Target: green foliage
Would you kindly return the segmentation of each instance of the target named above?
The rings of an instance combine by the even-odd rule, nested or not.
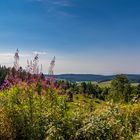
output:
[[[119,104],[109,103],[102,101],[98,99],[94,100],[83,96],[78,94],[73,96],[73,102],[68,102],[69,95],[58,95],[56,89],[48,88],[44,90],[38,82],[37,85],[26,85],[20,86],[18,85],[6,90],[0,92],[0,138],[3,140],[7,139],[18,140],[74,140],[107,140],[117,140],[124,139],[129,140],[134,137],[138,137],[138,133],[140,128],[140,103],[130,104]],[[73,88],[68,92],[73,92]]]
[[[113,81],[112,79],[110,93],[109,98],[113,100],[115,102],[121,102],[119,101],[124,102],[124,101],[126,102],[130,101],[131,89],[131,87],[128,80],[126,76],[121,74],[122,75],[117,75]]]
[[[125,75],[117,75],[112,81],[105,83],[99,83],[99,84],[91,82],[73,83],[69,81],[58,81],[56,87],[47,86],[43,73],[40,78],[36,75],[27,74],[21,67],[17,73],[13,67],[12,69],[4,67],[0,67],[0,86],[4,81],[8,75],[12,76],[11,81],[14,83],[8,88],[1,88],[0,95],[0,139],[3,140],[131,140],[135,140],[140,139],[140,84],[131,85]],[[17,81],[21,82],[13,82],[13,80]]]
[[[9,69],[4,66],[0,66],[0,85],[2,85],[5,79],[5,78],[9,71]]]

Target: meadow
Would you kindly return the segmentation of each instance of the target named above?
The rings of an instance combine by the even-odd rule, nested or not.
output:
[[[136,140],[140,139],[140,91],[139,85],[131,86],[124,75],[120,75],[115,78],[110,84],[110,88],[106,87],[107,86],[100,87],[100,85],[89,83],[81,83],[80,85],[75,83],[71,83],[67,81],[62,81],[52,82],[44,79],[43,75],[32,75],[28,74],[22,75],[22,72],[13,72],[12,76],[10,75],[9,79],[16,77],[15,80],[12,80],[13,83],[9,83],[1,89],[0,94],[0,139],[3,140]],[[22,77],[22,80],[19,79]]]

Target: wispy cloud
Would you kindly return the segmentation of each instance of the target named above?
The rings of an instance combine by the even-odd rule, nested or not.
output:
[[[10,53],[2,52],[4,53],[0,53],[0,65],[6,65],[8,67],[12,67],[13,66],[14,58],[14,53]],[[21,64],[24,59],[24,61],[29,57],[31,57],[31,54],[23,53],[21,53],[20,56]],[[24,65],[25,67],[25,64]]]
[[[28,0],[28,1],[41,3],[42,4],[46,6],[48,8],[46,8],[48,13],[52,13],[58,15],[56,16],[65,17],[71,17],[69,18],[74,17],[76,17],[70,13],[65,11],[64,8],[62,11],[62,8],[72,7],[73,5],[72,1],[70,0]]]
[[[29,54],[30,53],[19,53],[20,57],[23,58],[32,57],[32,54],[45,55],[48,53],[46,52],[33,51],[33,52]],[[0,57],[5,58],[14,58],[14,53],[0,53]]]
[[[66,6],[70,6],[71,5],[70,0],[31,0],[34,1],[42,3],[46,3],[51,5],[65,7]]]
[[[3,57],[14,57],[14,53],[0,53],[0,56]],[[20,54],[20,57],[28,57],[32,55],[28,54],[22,54],[24,53]]]
[[[34,51],[33,54],[44,55],[48,54],[46,53],[48,52],[44,52]]]
[[[71,5],[69,0],[53,0],[51,1],[53,5],[64,6],[70,6]]]

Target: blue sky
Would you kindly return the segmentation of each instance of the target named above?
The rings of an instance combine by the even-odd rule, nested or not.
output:
[[[40,56],[40,63],[42,63],[44,72],[47,73],[48,65],[55,54],[56,60],[55,73],[81,73],[104,74],[129,73],[140,73],[140,19],[140,0],[1,0],[0,3],[0,64],[3,65],[12,66],[13,64],[12,56],[17,47],[19,48],[21,56],[20,61],[21,66],[26,67],[26,59],[31,59],[33,56],[33,52],[39,52]]]

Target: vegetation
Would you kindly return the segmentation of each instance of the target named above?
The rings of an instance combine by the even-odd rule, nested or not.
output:
[[[9,69],[4,66],[0,66],[0,85],[2,85],[9,70]]]
[[[114,79],[110,84],[110,87],[102,86],[88,82],[76,83],[72,83],[68,81],[59,81],[54,84],[50,84],[50,81],[44,79],[43,75],[30,75],[30,79],[26,71],[21,77],[21,71],[17,72],[15,71],[13,75],[8,76],[7,79],[9,81],[9,85],[3,88],[0,92],[0,139],[5,140],[72,140],[131,140],[135,140],[140,139],[140,85],[132,86],[125,75],[117,75]],[[14,82],[10,82],[9,78],[13,78],[12,81]]]

